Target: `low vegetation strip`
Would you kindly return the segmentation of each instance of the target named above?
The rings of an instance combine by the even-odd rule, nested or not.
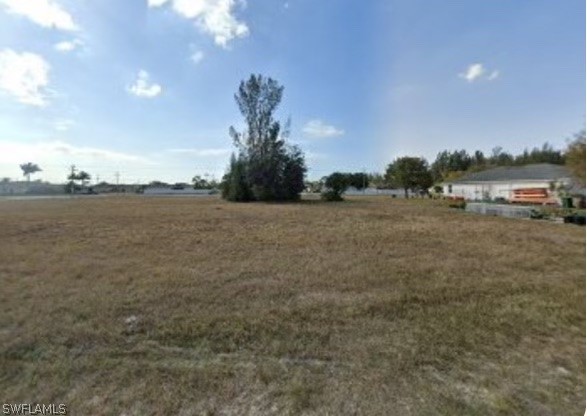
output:
[[[286,204],[231,204],[216,198],[114,198],[0,202],[0,399],[5,403],[66,403],[71,414],[115,415],[208,414],[400,414],[404,415],[507,414],[526,415],[581,414],[585,401],[585,236],[583,228],[570,225],[466,214],[429,200],[401,200],[382,197],[350,197],[338,204],[309,201]]]

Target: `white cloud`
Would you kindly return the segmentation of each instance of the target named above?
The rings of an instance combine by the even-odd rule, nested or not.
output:
[[[0,89],[11,95],[18,101],[25,104],[41,107],[47,105],[46,88],[49,82],[48,74],[50,69],[49,65],[41,56],[27,52],[18,53],[11,49],[5,49],[0,52]]]
[[[226,148],[216,148],[204,149],[182,148],[175,149],[168,149],[167,152],[179,154],[184,154],[202,157],[206,157],[225,156],[230,154],[233,150]]]
[[[315,120],[311,120],[305,124],[302,130],[305,135],[314,138],[328,138],[341,136],[345,133],[344,130],[336,128],[335,126],[327,124],[320,120],[316,119]]]
[[[464,72],[459,74],[459,77],[464,79],[470,83],[479,80],[484,80],[491,81],[497,79],[499,75],[499,70],[493,70],[490,74],[486,76],[488,70],[480,63],[475,63],[468,66],[468,67]]]
[[[78,162],[98,161],[121,162],[147,162],[148,160],[140,156],[91,147],[78,147],[62,141],[56,140],[54,141],[31,143],[25,143],[9,141],[0,141],[0,163],[17,163],[21,160],[33,160],[37,163],[50,163],[62,160],[64,156],[68,160]]]
[[[3,5],[9,13],[24,16],[42,27],[53,28],[69,31],[74,31],[79,29],[70,14],[62,8],[59,4],[52,0],[0,0],[0,5]]]
[[[84,158],[121,162],[129,162],[146,161],[144,157],[129,154],[91,147],[77,147],[62,141],[54,141],[47,143],[41,143],[38,147],[39,149],[50,154],[58,154]]]
[[[154,83],[149,83],[150,77],[147,71],[143,70],[140,70],[134,83],[126,89],[128,92],[142,98],[153,98],[161,94],[162,90],[161,85]]]
[[[198,64],[203,60],[205,56],[203,51],[199,51],[199,50],[192,54],[190,58],[193,63],[197,65]]]
[[[69,119],[58,119],[60,120],[55,120],[53,124],[54,129],[58,131],[66,131],[70,129],[75,123],[73,120]]]
[[[485,72],[483,65],[479,63],[474,63],[476,64],[471,64],[464,73],[459,74],[460,77],[468,81],[468,82],[472,82],[481,77]]]
[[[246,37],[249,32],[248,26],[243,22],[236,19],[234,15],[234,8],[237,3],[245,6],[245,0],[228,0],[148,0],[148,7],[161,7],[167,3],[171,4],[172,9],[184,18],[192,20],[203,32],[212,36],[216,44],[225,48],[232,39]]]
[[[82,41],[78,39],[73,39],[75,40],[68,41],[64,41],[57,43],[54,45],[54,49],[60,52],[70,52],[83,45]]]
[[[324,153],[314,152],[310,151],[306,151],[305,153],[305,157],[309,160],[324,160],[328,159],[328,155]]]
[[[494,80],[498,78],[500,74],[498,70],[495,70],[491,72],[491,73],[487,78],[488,81]]]

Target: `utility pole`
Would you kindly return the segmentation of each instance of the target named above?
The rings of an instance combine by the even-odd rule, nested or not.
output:
[[[71,195],[73,195],[75,191],[75,177],[76,167],[75,165],[71,165],[70,167],[71,171],[70,178],[70,184],[71,186],[70,191]]]
[[[205,180],[206,184],[206,185],[208,188],[210,184],[209,180],[210,174],[206,172],[204,175]]]
[[[116,173],[115,171],[116,182],[116,186],[117,192],[120,192],[119,184],[120,174],[118,171]]]

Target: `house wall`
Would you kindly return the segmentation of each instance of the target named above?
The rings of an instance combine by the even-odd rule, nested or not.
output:
[[[549,190],[551,186],[551,181],[543,180],[541,181],[531,180],[525,181],[506,181],[494,182],[448,183],[443,184],[443,192],[445,196],[456,196],[463,197],[467,200],[492,200],[498,198],[502,198],[509,200],[512,195],[512,191],[516,189],[527,188],[543,188]],[[565,179],[560,182],[566,185],[570,184],[570,180]]]

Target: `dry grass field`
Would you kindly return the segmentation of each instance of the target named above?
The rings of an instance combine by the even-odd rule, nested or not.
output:
[[[0,201],[0,402],[66,403],[72,415],[280,415],[284,414],[389,415],[580,415],[585,410],[585,229],[572,225],[478,216],[442,207],[432,201],[406,201],[387,198],[355,198],[343,203],[304,202],[296,204],[232,204],[213,198],[100,197],[74,200]]]

